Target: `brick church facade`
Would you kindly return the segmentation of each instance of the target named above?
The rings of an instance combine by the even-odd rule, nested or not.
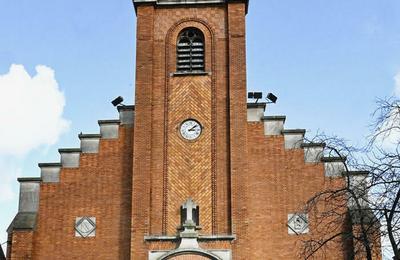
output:
[[[137,22],[136,87],[135,106],[118,106],[119,119],[98,121],[100,130],[98,134],[80,134],[81,147],[60,149],[60,162],[39,164],[42,175],[38,178],[20,178],[20,198],[19,211],[8,229],[9,239],[7,259],[240,259],[301,259],[300,242],[317,231],[314,227],[313,216],[301,213],[304,203],[317,192],[343,183],[341,158],[323,158],[324,144],[304,142],[305,129],[284,129],[285,116],[264,116],[266,103],[247,103],[245,21],[248,5],[246,0],[134,0]],[[351,259],[351,245],[344,239],[339,239],[318,259]],[[339,228],[350,228],[345,219]]]

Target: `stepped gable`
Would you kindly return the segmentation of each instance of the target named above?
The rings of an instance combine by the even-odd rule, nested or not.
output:
[[[120,223],[124,223],[129,226],[131,206],[130,199],[124,194],[131,194],[132,162],[132,128],[134,121],[134,106],[118,107],[119,119],[111,120],[99,120],[100,134],[79,134],[80,148],[59,148],[60,162],[39,163],[40,177],[28,178],[19,178],[20,186],[20,198],[18,212],[7,231],[14,239],[23,239],[24,243],[19,243],[17,248],[11,247],[14,256],[32,254],[35,258],[48,259],[52,253],[51,251],[30,252],[31,248],[29,244],[36,240],[40,242],[43,237],[54,239],[63,235],[65,228],[71,224],[62,222],[63,216],[72,212],[79,212],[79,205],[95,201],[100,199],[100,203],[94,203],[92,213],[104,211],[103,215],[110,215],[109,219],[111,236],[119,236],[123,239],[129,239],[129,232],[123,231],[119,228]],[[65,245],[74,243],[72,234],[68,234],[65,238]],[[105,255],[115,256],[117,252],[104,248]],[[63,250],[62,244],[51,249],[62,254]],[[77,246],[75,251],[69,253],[78,257],[81,247]],[[48,225],[52,226],[51,235],[47,229]],[[129,252],[129,243],[125,243],[126,251]],[[114,212],[113,215],[107,214],[108,211]],[[84,215],[84,211],[78,214]]]
[[[346,158],[324,157],[325,143],[315,143],[305,142],[306,129],[285,129],[286,116],[281,115],[269,116],[264,115],[266,104],[248,104],[248,145],[249,163],[248,180],[250,193],[248,208],[250,222],[248,231],[253,234],[263,234],[258,240],[250,245],[252,256],[262,255],[266,252],[278,259],[294,259],[294,252],[286,249],[297,245],[298,236],[292,236],[286,237],[285,234],[295,234],[286,224],[292,218],[303,211],[302,205],[309,199],[322,190],[338,186],[345,185],[344,172],[344,163]],[[335,249],[342,255],[335,256],[345,258],[345,253],[339,247]],[[310,222],[309,230],[316,230],[312,222]],[[268,225],[267,223],[278,223],[274,226]],[[309,229],[305,229],[305,236]],[[277,244],[271,241],[280,241]]]
[[[21,191],[19,211],[9,229],[9,250],[11,259],[147,259],[151,260],[178,259],[299,259],[299,245],[310,235],[318,234],[333,236],[331,230],[316,228],[318,213],[304,211],[305,202],[316,193],[345,185],[344,158],[324,157],[325,144],[305,142],[305,129],[285,129],[286,116],[265,116],[266,103],[246,103],[247,86],[246,55],[246,16],[249,0],[133,0],[137,18],[136,39],[135,106],[118,106],[119,119],[99,120],[99,133],[80,133],[80,147],[59,149],[60,161],[39,164],[41,178],[20,178]],[[327,255],[315,255],[316,259],[351,259],[352,251],[347,248],[348,241],[340,236],[337,243],[324,250]],[[343,213],[348,213],[351,206],[367,202],[368,198],[361,191],[353,202],[345,196],[340,197]],[[360,190],[366,180],[359,174],[351,174],[351,189]],[[339,220],[338,228],[352,231],[350,220]],[[323,200],[321,207],[329,209],[332,205]],[[322,225],[330,221],[323,216]]]

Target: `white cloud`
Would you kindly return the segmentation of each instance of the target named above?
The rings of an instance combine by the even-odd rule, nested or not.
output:
[[[8,155],[15,156],[24,155],[36,148],[45,145],[51,145],[57,142],[59,136],[69,128],[69,121],[63,118],[63,111],[65,104],[65,99],[64,95],[59,89],[53,70],[48,67],[40,65],[36,67],[36,75],[30,76],[22,65],[12,65],[8,73],[4,75],[0,75],[0,135],[1,139],[0,146],[0,155]]]

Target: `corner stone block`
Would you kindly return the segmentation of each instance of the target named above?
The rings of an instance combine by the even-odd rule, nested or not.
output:
[[[120,120],[99,120],[98,123],[100,127],[100,132],[102,140],[103,139],[117,139],[119,130]]]
[[[78,168],[79,166],[79,164],[81,149],[75,148],[71,148],[73,149],[59,149],[59,152],[61,156],[61,163],[63,168]]]
[[[304,137],[306,130],[302,129],[294,129],[290,130],[283,130],[282,133],[284,135],[285,149],[300,149],[303,143]]]
[[[325,146],[325,144],[323,143],[304,143],[303,142],[302,147],[304,150],[304,155],[305,163],[317,163],[321,162],[321,158],[322,159]]]
[[[79,137],[81,143],[80,145],[82,153],[98,153],[99,149],[99,144],[101,136],[100,134],[80,134]]]
[[[264,123],[264,134],[267,136],[272,136],[281,135],[283,130],[284,130],[284,124],[286,120],[286,117],[284,116],[266,116],[262,118],[262,119]]]
[[[247,121],[250,122],[260,122],[261,120],[264,116],[264,112],[266,107],[266,103],[248,103],[247,106]]]
[[[118,106],[117,108],[119,113],[119,117],[121,125],[127,125],[129,126],[134,124],[135,106]]]
[[[41,178],[43,183],[59,183],[59,178],[62,165],[61,163],[41,163],[38,165],[41,170]]]
[[[39,203],[39,195],[41,178],[19,178],[18,180],[20,183],[19,209],[18,212],[22,213],[25,212],[36,212],[38,211]]]
[[[346,171],[345,164],[346,158],[334,157],[324,157],[320,160],[323,162],[324,162],[325,170],[325,176],[328,177],[334,177],[332,178],[338,177],[342,177],[344,172]]]

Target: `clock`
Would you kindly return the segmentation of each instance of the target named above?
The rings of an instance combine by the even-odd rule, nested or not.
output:
[[[183,138],[187,140],[194,140],[198,138],[201,134],[202,130],[202,128],[201,124],[197,121],[192,119],[188,119],[183,122],[180,127],[180,133]]]

